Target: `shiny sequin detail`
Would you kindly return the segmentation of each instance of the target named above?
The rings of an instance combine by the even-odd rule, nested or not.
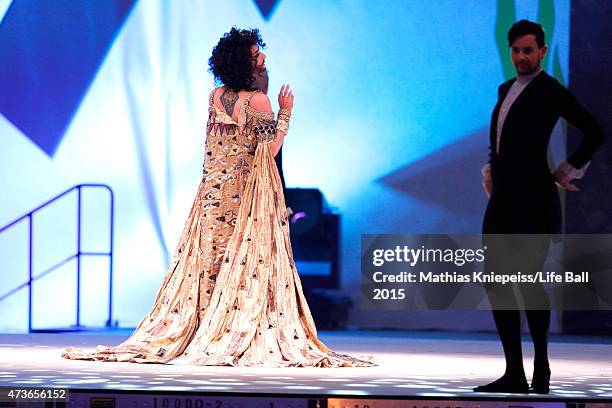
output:
[[[274,120],[261,119],[257,119],[254,129],[258,144],[263,144],[272,142],[276,140],[276,128]]]

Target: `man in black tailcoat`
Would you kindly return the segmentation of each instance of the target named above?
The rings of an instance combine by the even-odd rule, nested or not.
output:
[[[501,85],[498,90],[498,100],[493,112],[490,130],[490,160],[483,170],[483,185],[489,197],[483,225],[484,243],[489,243],[493,253],[485,261],[485,270],[517,273],[517,267],[530,274],[542,269],[552,236],[560,233],[562,228],[561,207],[557,186],[570,191],[578,190],[572,180],[582,177],[594,152],[604,140],[603,131],[591,114],[559,82],[542,70],[540,64],[547,51],[542,26],[524,19],[513,25],[508,34],[508,41],[517,76]],[[541,284],[526,284],[517,286],[524,308],[535,351],[534,366],[531,388],[527,384],[522,358],[520,324],[520,306],[510,285],[493,284],[486,287],[496,325],[503,347],[506,363],[506,370],[503,376],[492,383],[474,388],[475,392],[549,393],[550,370],[547,351],[550,308],[548,297]],[[560,117],[582,131],[583,138],[577,149],[552,173],[548,166],[547,157],[549,142],[553,128]],[[506,235],[503,241],[489,234],[535,234],[526,239]]]

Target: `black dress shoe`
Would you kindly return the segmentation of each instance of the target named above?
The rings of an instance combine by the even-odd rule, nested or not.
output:
[[[523,377],[518,379],[510,377],[505,375],[493,382],[486,385],[476,387],[472,390],[475,392],[502,393],[528,393],[529,389],[526,379]]]
[[[535,370],[532,379],[531,386],[529,389],[529,393],[545,394],[549,394],[549,389],[550,379],[551,373],[549,368],[547,368],[542,370],[536,371]]]

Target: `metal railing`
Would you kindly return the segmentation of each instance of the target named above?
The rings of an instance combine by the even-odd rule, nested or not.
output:
[[[47,331],[77,330],[82,329],[80,312],[81,300],[81,256],[109,256],[109,294],[107,327],[112,326],[113,267],[114,214],[114,193],[108,185],[102,184],[88,183],[77,185],[50,199],[29,212],[0,228],[0,234],[6,231],[27,219],[28,225],[28,280],[14,288],[0,297],[0,302],[13,295],[25,287],[28,286],[28,332]],[[74,191],[77,190],[77,244],[76,253],[70,256],[34,277],[33,272],[33,237],[34,231],[33,218],[35,214],[52,203]],[[57,329],[53,330],[43,329],[38,330],[32,328],[32,320],[33,282],[50,273],[76,258],[77,279],[76,290],[76,325],[68,329]],[[92,252],[82,251],[81,245],[82,205],[82,192],[83,188],[101,188],[108,191],[110,199],[110,221],[109,248],[108,252]]]

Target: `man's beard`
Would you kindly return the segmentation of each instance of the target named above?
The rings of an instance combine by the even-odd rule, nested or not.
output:
[[[255,74],[254,79],[255,77],[255,88],[261,91],[265,94],[267,94],[268,90],[269,80],[267,68],[262,70],[258,70]]]
[[[539,65],[533,66],[530,64],[522,65],[524,66],[520,69],[518,64],[514,66],[518,75],[529,75],[537,71]]]

